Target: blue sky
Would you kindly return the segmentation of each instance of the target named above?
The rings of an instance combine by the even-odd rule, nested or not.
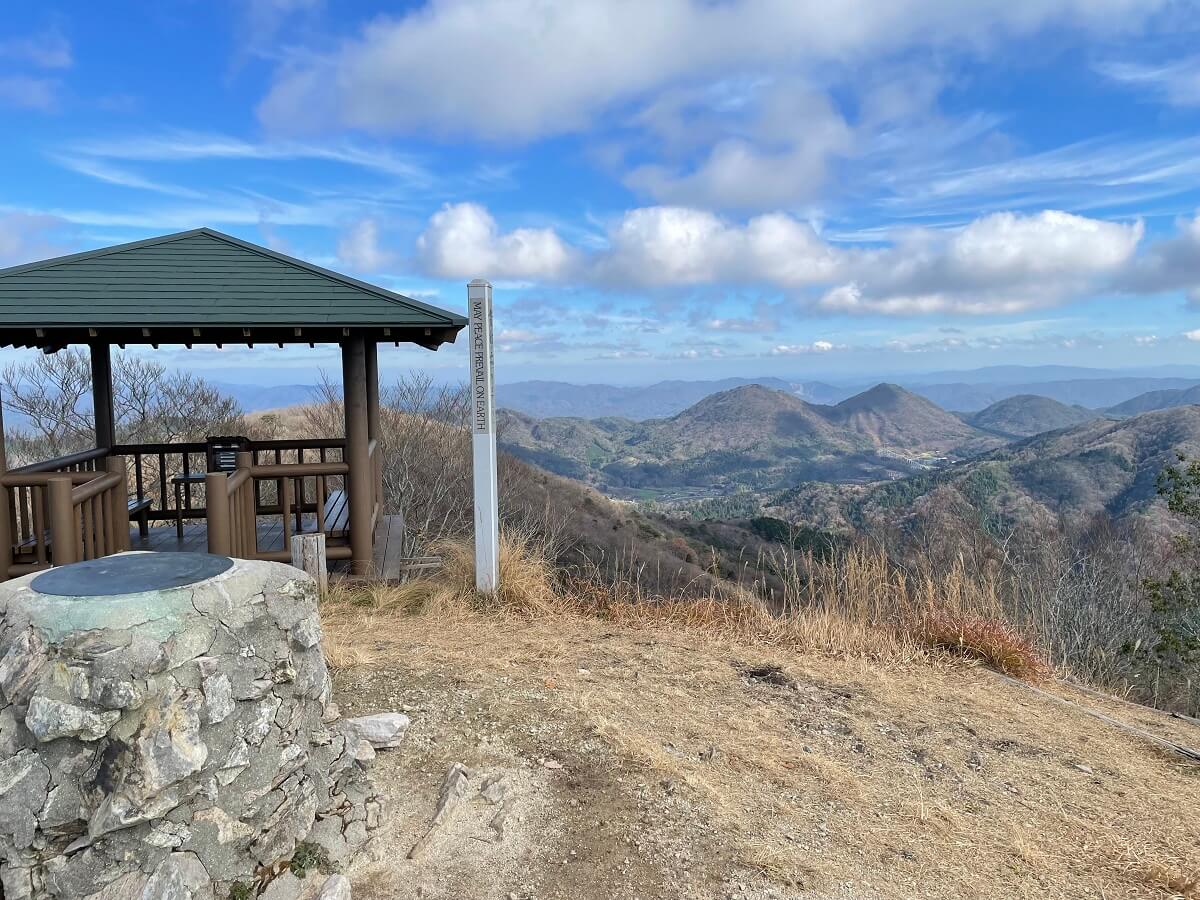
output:
[[[1200,361],[1200,4],[1161,0],[757,0],[551,3],[534,0],[445,0],[423,4],[250,0],[240,3],[48,3],[12,5],[0,32],[0,265],[207,225],[452,308],[463,308],[467,279],[488,276],[496,285],[499,378],[627,382],[740,374],[827,377],[1021,363],[1127,367]],[[333,352],[163,351],[169,361],[231,380],[311,381],[313,366],[337,367]],[[427,367],[448,378],[466,369],[459,350],[388,352],[384,365]]]

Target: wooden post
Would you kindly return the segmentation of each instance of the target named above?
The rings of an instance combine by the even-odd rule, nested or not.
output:
[[[218,472],[208,472],[205,477],[207,532],[208,553],[229,557],[232,552],[231,513],[226,474]]]
[[[115,426],[110,345],[106,343],[92,343],[90,347],[94,416],[96,440],[96,446],[100,448],[111,448],[115,442]]]
[[[326,537],[324,532],[293,534],[290,541],[291,563],[294,567],[302,570],[317,582],[319,597],[324,600],[328,587],[328,578],[326,548]]]
[[[365,376],[368,428],[368,439],[377,442],[375,461],[372,474],[375,499],[380,505],[382,515],[383,494],[382,487],[382,468],[380,455],[382,451],[379,443],[381,436],[378,355],[378,345],[376,341],[366,340]]]
[[[366,343],[361,335],[349,338],[342,343],[343,383],[345,422],[347,477],[352,574],[361,577],[369,576],[372,566],[373,536],[370,529],[373,503],[373,475],[370,462],[369,449],[366,378]]]
[[[76,562],[80,524],[72,502],[72,481],[69,475],[56,475],[48,477],[49,528],[54,565],[59,566]]]
[[[9,496],[9,488],[0,487],[0,582],[8,579],[12,561],[12,531],[15,525],[10,518],[10,511],[12,507]],[[2,398],[0,398],[0,479],[7,471]]]
[[[107,471],[120,473],[125,479],[125,489],[115,491],[112,500],[115,537],[114,552],[124,552],[131,549],[130,524],[128,505],[128,472],[126,456],[112,456],[107,459]]]

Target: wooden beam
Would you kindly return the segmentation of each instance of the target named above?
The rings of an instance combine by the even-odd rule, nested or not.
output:
[[[98,448],[110,448],[116,443],[111,360],[111,349],[109,344],[97,342],[90,345],[93,403],[96,443]]]
[[[345,460],[349,468],[346,478],[348,491],[352,575],[368,577],[372,566],[373,536],[370,532],[373,502],[373,478],[369,453],[366,377],[366,341],[360,336],[353,336],[342,342],[343,383],[346,445]]]

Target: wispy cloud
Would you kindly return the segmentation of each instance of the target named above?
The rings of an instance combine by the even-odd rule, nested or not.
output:
[[[337,141],[325,143],[288,141],[250,141],[217,133],[174,131],[164,133],[115,139],[82,141],[69,145],[68,151],[80,156],[131,161],[162,162],[182,162],[204,160],[315,160],[342,164],[399,178],[415,186],[429,187],[437,178],[420,159],[380,146],[367,146],[348,141]]]
[[[1097,64],[1095,68],[1102,75],[1125,86],[1147,92],[1163,102],[1177,106],[1191,106],[1200,105],[1200,54],[1166,63],[1158,62],[1109,61]]]
[[[61,154],[54,154],[50,157],[58,164],[79,174],[110,184],[172,196],[194,199],[199,199],[212,194],[181,186],[148,178],[130,170],[108,163],[102,159]]]
[[[961,216],[967,209],[973,212],[1054,208],[1085,210],[1126,207],[1194,191],[1200,172],[1200,137],[1146,139],[1108,136],[981,165],[944,169],[935,173],[919,170],[892,172],[876,185],[885,192],[877,205],[890,214],[905,217]]]
[[[51,28],[34,34],[0,39],[0,59],[18,63],[27,64],[46,69],[62,69],[71,67],[73,63],[72,49],[69,40],[56,28]]]
[[[59,106],[60,82],[56,79],[18,75],[0,76],[0,105],[23,109],[50,112],[56,110]]]

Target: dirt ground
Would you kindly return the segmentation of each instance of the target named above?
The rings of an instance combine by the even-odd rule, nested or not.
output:
[[[401,627],[342,629],[332,639],[354,645],[365,662],[337,671],[337,699],[346,716],[396,709],[414,721],[402,749],[379,752],[373,769],[387,806],[386,822],[350,871],[356,900],[403,898],[646,900],[654,898],[1039,898],[1200,897],[1200,768],[1104,723],[1002,681],[988,671],[951,663],[880,667],[869,662],[722,644],[695,632],[630,630],[574,616],[532,622],[486,617],[454,619],[415,617]],[[1053,685],[1050,690],[1189,746],[1200,746],[1200,727]],[[414,862],[406,856],[429,827],[447,769],[458,761],[470,773],[463,800]]]

